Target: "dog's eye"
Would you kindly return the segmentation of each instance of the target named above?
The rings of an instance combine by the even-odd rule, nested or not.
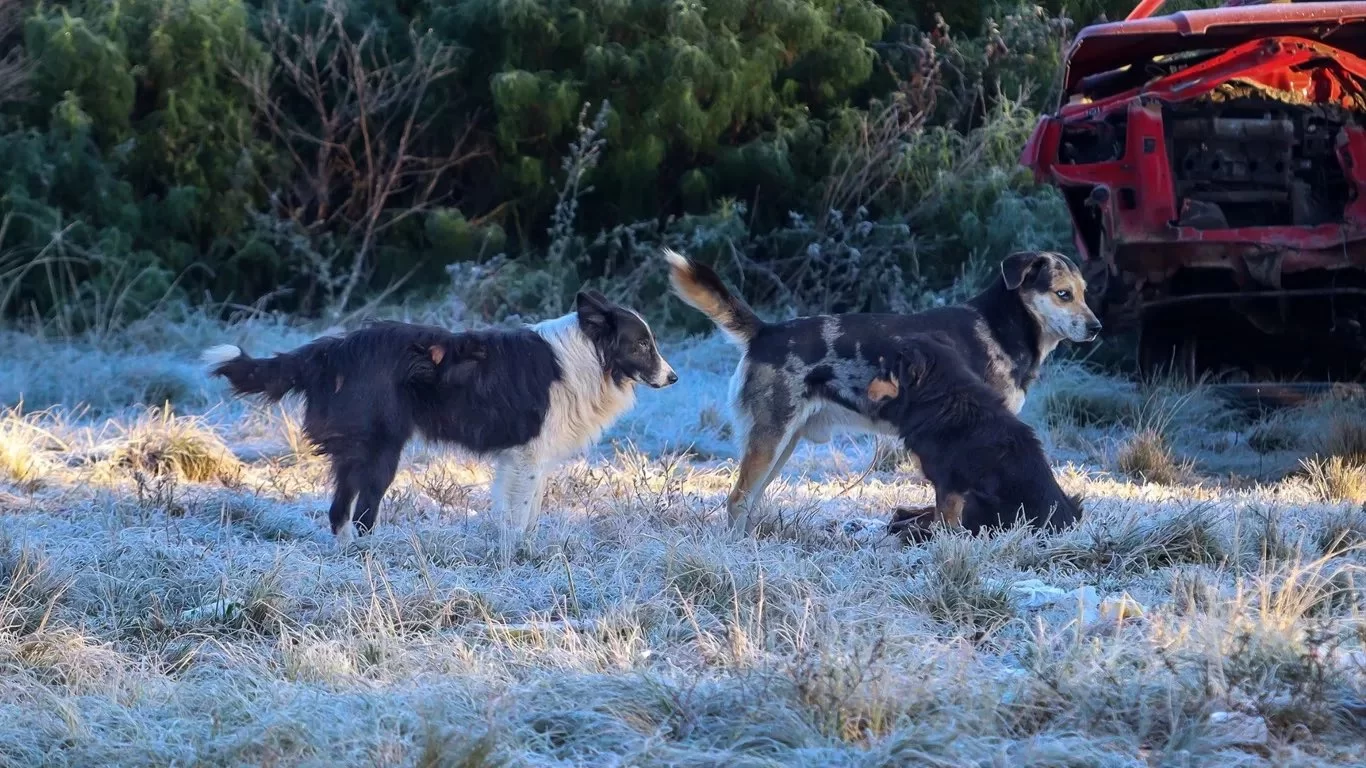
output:
[[[648,351],[649,347],[649,342],[645,340],[640,340],[642,341],[638,341],[636,345],[638,350],[643,351]]]
[[[1065,290],[1059,290],[1055,292],[1055,293],[1061,301],[1065,302],[1069,302],[1073,300],[1073,295],[1071,291]]]

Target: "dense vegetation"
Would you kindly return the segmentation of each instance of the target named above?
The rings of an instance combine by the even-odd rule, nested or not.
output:
[[[1062,205],[1016,166],[1017,151],[1050,93],[1061,49],[1078,23],[1123,14],[1131,3],[1082,0],[977,5],[919,0],[677,0],[400,0],[271,0],[83,0],[61,4],[0,0],[0,316],[69,331],[110,327],[172,299],[339,315],[378,295],[456,289],[478,316],[555,311],[582,280],[643,302],[659,293],[659,270],[642,268],[655,243],[668,241],[716,262],[754,298],[802,309],[898,307],[976,264],[1018,247],[1070,246]]]

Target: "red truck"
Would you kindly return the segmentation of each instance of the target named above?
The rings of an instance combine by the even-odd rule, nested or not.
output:
[[[1020,159],[1041,180],[1060,188],[1073,220],[1075,243],[1092,292],[1088,300],[1110,329],[1136,331],[1138,367],[1145,372],[1167,368],[1193,377],[1210,372],[1230,382],[1361,382],[1366,375],[1366,61],[1366,2],[1248,3],[1154,16],[1162,0],[1145,0],[1124,20],[1081,29],[1064,57],[1060,104],[1040,120]]]

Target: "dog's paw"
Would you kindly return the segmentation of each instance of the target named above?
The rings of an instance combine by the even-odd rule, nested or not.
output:
[[[334,532],[333,539],[335,547],[338,551],[342,551],[349,547],[355,539],[356,534],[353,525],[348,524],[341,527],[341,529]]]
[[[877,542],[886,537],[888,533],[886,524],[880,520],[871,518],[847,518],[831,520],[824,523],[822,527],[829,534],[866,542]]]
[[[891,521],[886,525],[886,532],[890,535],[898,536],[908,543],[921,543],[931,538],[931,527],[935,519],[935,507],[929,506],[920,508],[909,508],[899,507],[894,510]]]

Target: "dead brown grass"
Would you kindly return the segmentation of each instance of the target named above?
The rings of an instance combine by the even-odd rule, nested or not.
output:
[[[176,416],[170,409],[153,409],[148,416],[130,429],[111,454],[109,461],[113,466],[132,472],[141,472],[156,476],[172,475],[193,483],[218,482],[228,485],[236,484],[242,476],[242,464],[217,434],[196,419]]]
[[[0,720],[4,760],[17,765],[170,765],[192,760],[218,765],[1123,765],[1359,765],[1366,671],[1361,569],[1366,521],[1359,506],[1317,499],[1302,476],[1257,484],[1174,477],[1171,485],[1137,483],[1104,471],[1101,450],[1147,432],[1172,456],[1210,459],[1200,446],[1238,427],[1203,402],[1166,391],[1133,419],[1104,404],[1105,377],[1091,375],[1098,401],[1053,404],[1055,415],[1098,448],[1069,451],[1041,429],[1065,490],[1085,495],[1087,516],[1080,528],[1052,535],[1014,531],[983,538],[946,534],[927,544],[904,547],[842,531],[841,524],[882,519],[895,505],[929,501],[923,481],[851,439],[799,452],[765,503],[782,524],[761,537],[733,538],[724,531],[724,506],[735,462],[667,453],[695,424],[676,415],[724,389],[735,352],[680,368],[679,390],[642,393],[638,411],[589,458],[570,461],[549,483],[544,517],[510,567],[497,557],[488,466],[413,446],[374,533],[339,551],[326,531],[327,483],[287,421],[249,422],[235,402],[189,418],[154,411],[98,446],[114,453],[87,470],[83,437],[110,434],[104,421],[65,425],[54,433],[79,447],[38,446],[52,467],[39,494],[0,494],[0,651],[0,709],[22,715]],[[245,483],[229,490],[205,481],[227,473],[213,458],[240,441]],[[1227,441],[1229,454],[1259,460],[1245,442]],[[87,475],[108,470],[120,483],[86,482]],[[1127,464],[1149,477],[1159,460]],[[288,489],[271,481],[273,471],[288,473]],[[886,472],[860,476],[869,461]]]
[[[1340,456],[1332,456],[1327,458],[1311,458],[1300,461],[1304,474],[1311,488],[1319,499],[1329,502],[1346,502],[1361,503],[1366,502],[1366,467],[1352,463]]]
[[[44,425],[46,413],[24,414],[21,404],[0,412],[0,482],[9,482],[25,492],[34,492],[42,486],[45,477],[53,468],[52,456],[69,446]]]
[[[1116,466],[1123,473],[1135,479],[1163,485],[1176,485],[1186,480],[1191,475],[1191,465],[1189,461],[1178,460],[1167,438],[1157,429],[1145,429],[1127,438],[1116,453]]]
[[[1358,407],[1346,406],[1334,410],[1328,421],[1327,430],[1319,446],[1319,456],[1340,458],[1347,465],[1361,467],[1366,466],[1366,415]]]

